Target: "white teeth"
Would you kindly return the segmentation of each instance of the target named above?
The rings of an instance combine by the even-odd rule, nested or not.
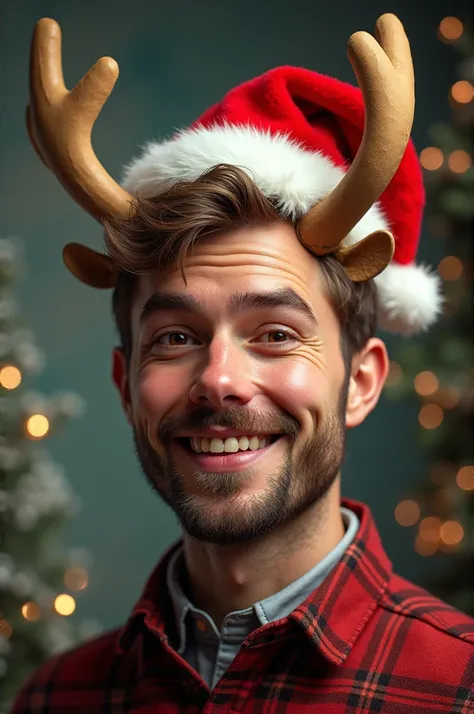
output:
[[[224,451],[227,453],[237,453],[239,450],[239,440],[234,437],[230,437],[225,439],[224,446]]]
[[[243,436],[238,439],[235,437],[229,437],[224,440],[217,438],[210,439],[206,437],[193,437],[190,439],[191,449],[197,453],[213,453],[217,454],[224,453],[236,453],[240,451],[252,450],[253,451],[264,448],[271,442],[270,437],[259,438],[258,436]]]
[[[239,449],[244,451],[248,449],[249,445],[249,440],[247,436],[241,436],[238,442],[239,444]]]
[[[225,444],[222,439],[217,438],[213,438],[210,442],[210,452],[213,453],[223,453],[225,449]]]
[[[253,451],[258,449],[259,447],[260,441],[258,437],[256,436],[255,436],[251,438],[249,442],[249,449]]]

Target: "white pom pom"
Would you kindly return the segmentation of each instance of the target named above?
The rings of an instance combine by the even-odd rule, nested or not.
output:
[[[391,332],[408,335],[425,330],[434,323],[442,308],[443,300],[439,276],[431,272],[426,266],[412,264],[404,265],[392,263],[378,276],[374,279],[377,286],[380,306],[379,322],[381,327]]]

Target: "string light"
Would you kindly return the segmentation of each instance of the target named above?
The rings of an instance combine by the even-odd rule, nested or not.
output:
[[[456,477],[456,482],[458,486],[462,489],[467,491],[474,490],[474,465],[466,465],[459,470]]]
[[[22,377],[20,370],[16,367],[12,365],[6,365],[0,369],[0,385],[4,388],[8,390],[12,390],[18,387],[21,383]]]
[[[450,520],[443,523],[440,529],[440,538],[443,543],[449,546],[458,545],[462,540],[464,536],[464,530],[460,522]]]
[[[434,393],[438,389],[439,385],[438,379],[434,373],[429,371],[422,371],[415,377],[414,382],[415,391],[422,396],[428,396]]]
[[[41,612],[40,607],[35,602],[29,601],[24,604],[21,609],[22,614],[25,619],[29,621],[36,621],[40,618]]]
[[[428,429],[434,429],[440,426],[443,420],[444,415],[441,407],[436,404],[431,403],[425,405],[420,409],[418,417],[420,423],[423,428]]]
[[[451,171],[455,173],[460,174],[465,173],[469,169],[472,164],[471,156],[464,150],[455,150],[449,155],[448,160],[448,165]]]
[[[26,425],[26,429],[29,435],[34,438],[39,439],[44,437],[48,432],[50,427],[48,418],[41,414],[34,414],[27,419]]]
[[[58,614],[65,616],[69,616],[74,612],[76,608],[76,604],[74,598],[67,594],[61,594],[56,597],[54,604],[54,608]]]
[[[0,619],[0,636],[8,640],[11,636],[13,631],[11,626],[6,620]]]
[[[444,257],[440,262],[438,266],[438,271],[440,275],[444,280],[451,281],[457,280],[462,275],[463,269],[463,265],[460,259],[455,256],[450,255]]]
[[[454,42],[462,36],[464,28],[463,29],[463,24],[458,18],[451,16],[446,16],[440,23],[438,30],[438,37],[445,42]]]
[[[444,161],[444,157],[443,153],[439,148],[435,147],[427,147],[421,151],[420,156],[420,161],[422,165],[425,169],[431,171],[435,171],[442,167]]]
[[[462,104],[466,104],[470,103],[473,98],[474,94],[474,87],[469,81],[465,80],[459,80],[452,86],[451,91],[451,95],[454,100],[458,103]]]
[[[400,502],[395,509],[395,518],[400,525],[405,526],[412,526],[417,522],[420,516],[420,509],[417,503],[412,500],[405,500]]]
[[[64,578],[64,582],[67,587],[72,590],[82,590],[86,588],[88,584],[88,575],[87,571],[83,568],[79,567],[73,567],[68,569],[65,573]]]
[[[402,371],[401,367],[398,363],[394,361],[390,361],[389,366],[389,371],[386,382],[386,386],[395,386],[401,380],[402,376]]]

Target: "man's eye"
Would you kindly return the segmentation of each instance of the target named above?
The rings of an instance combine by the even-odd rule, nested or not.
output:
[[[188,334],[181,331],[169,331],[155,336],[153,339],[153,346],[157,345],[165,347],[169,347],[190,346],[192,340],[197,341]]]
[[[283,344],[296,339],[296,337],[290,332],[286,330],[279,329],[277,330],[271,330],[262,335],[262,338],[269,338],[267,339],[263,339],[262,341],[268,344]]]

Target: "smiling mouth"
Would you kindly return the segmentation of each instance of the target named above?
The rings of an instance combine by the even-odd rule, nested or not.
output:
[[[280,438],[282,434],[269,434],[267,435],[246,435],[231,437],[225,439],[202,437],[185,437],[177,438],[177,441],[188,451],[195,454],[204,454],[207,456],[225,456],[229,454],[233,454],[259,451],[269,446]]]

